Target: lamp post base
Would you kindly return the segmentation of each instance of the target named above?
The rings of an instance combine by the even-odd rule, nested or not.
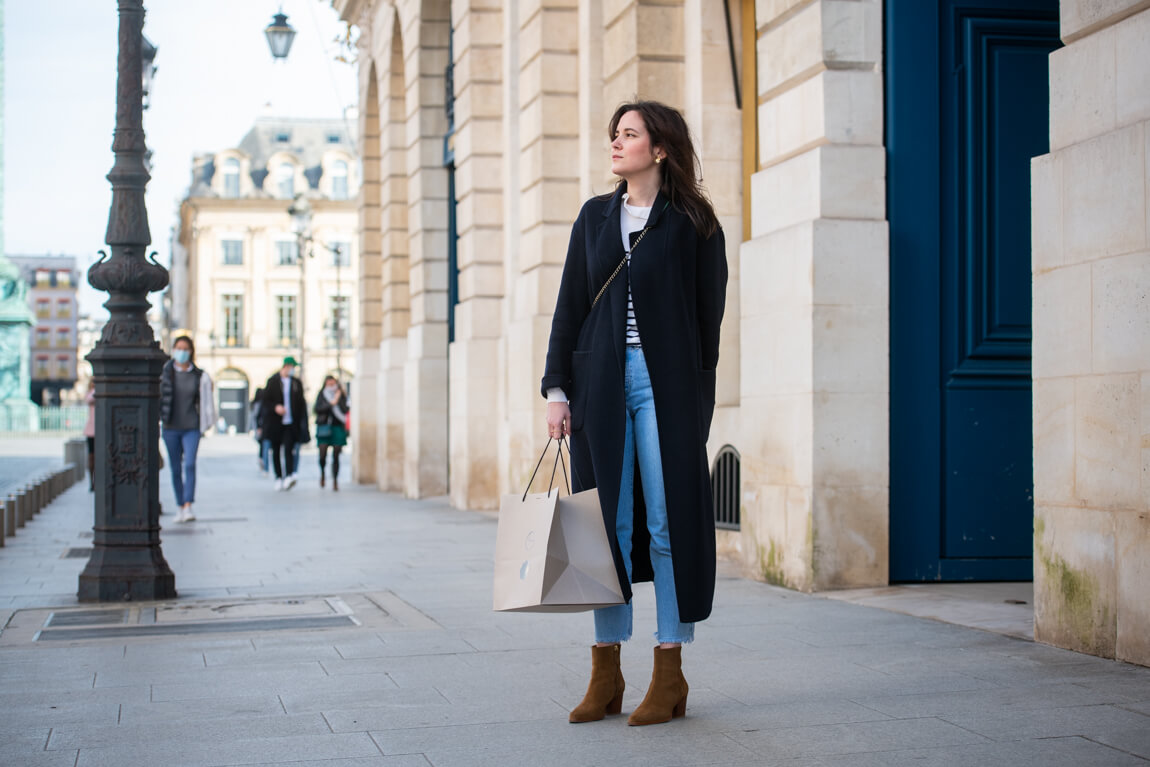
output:
[[[94,550],[85,569],[79,577],[78,598],[80,602],[156,601],[176,598],[175,577],[164,559],[160,546],[100,547]]]

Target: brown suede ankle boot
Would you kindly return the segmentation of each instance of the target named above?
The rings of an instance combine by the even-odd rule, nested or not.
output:
[[[654,649],[654,663],[652,679],[645,697],[640,705],[629,717],[628,724],[634,726],[663,723],[685,715],[688,685],[681,671],[681,646],[663,649],[656,645]]]
[[[569,715],[569,723],[581,723],[602,720],[606,714],[618,714],[621,710],[625,684],[620,667],[620,659],[621,645],[616,644],[605,646],[592,646],[592,673],[587,692],[583,700]]]

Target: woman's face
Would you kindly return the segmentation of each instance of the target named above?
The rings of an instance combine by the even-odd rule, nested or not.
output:
[[[178,340],[174,345],[174,349],[177,350],[187,351],[190,355],[191,351],[191,347],[189,343],[185,340]]]
[[[651,145],[649,133],[638,110],[630,110],[623,114],[616,127],[616,132],[611,144],[611,172],[623,178],[631,177],[650,169],[655,165],[656,151]],[[663,154],[659,150],[658,157]]]

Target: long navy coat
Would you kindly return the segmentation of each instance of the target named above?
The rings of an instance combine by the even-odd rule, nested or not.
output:
[[[721,229],[704,241],[687,215],[657,196],[648,223],[650,231],[633,253],[630,268],[632,299],[654,397],[665,486],[673,564],[680,620],[691,623],[708,618],[712,608],[716,562],[715,526],[705,446],[714,409],[715,377],[727,277],[724,237]],[[572,419],[571,446],[575,491],[596,487],[625,597],[632,598],[620,549],[615,534],[625,435],[624,387],[627,268],[618,275],[592,310],[593,299],[624,256],[620,217],[624,184],[613,195],[595,198],[584,204],[572,231],[551,331],[542,391],[559,386],[569,397]],[[636,463],[632,571],[635,582],[653,578],[640,478]]]

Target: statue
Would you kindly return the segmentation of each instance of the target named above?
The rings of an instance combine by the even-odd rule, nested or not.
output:
[[[33,320],[32,312],[27,303],[27,284],[18,268],[0,253],[0,429],[27,431],[38,430],[39,422],[38,410],[30,398],[30,330]]]

